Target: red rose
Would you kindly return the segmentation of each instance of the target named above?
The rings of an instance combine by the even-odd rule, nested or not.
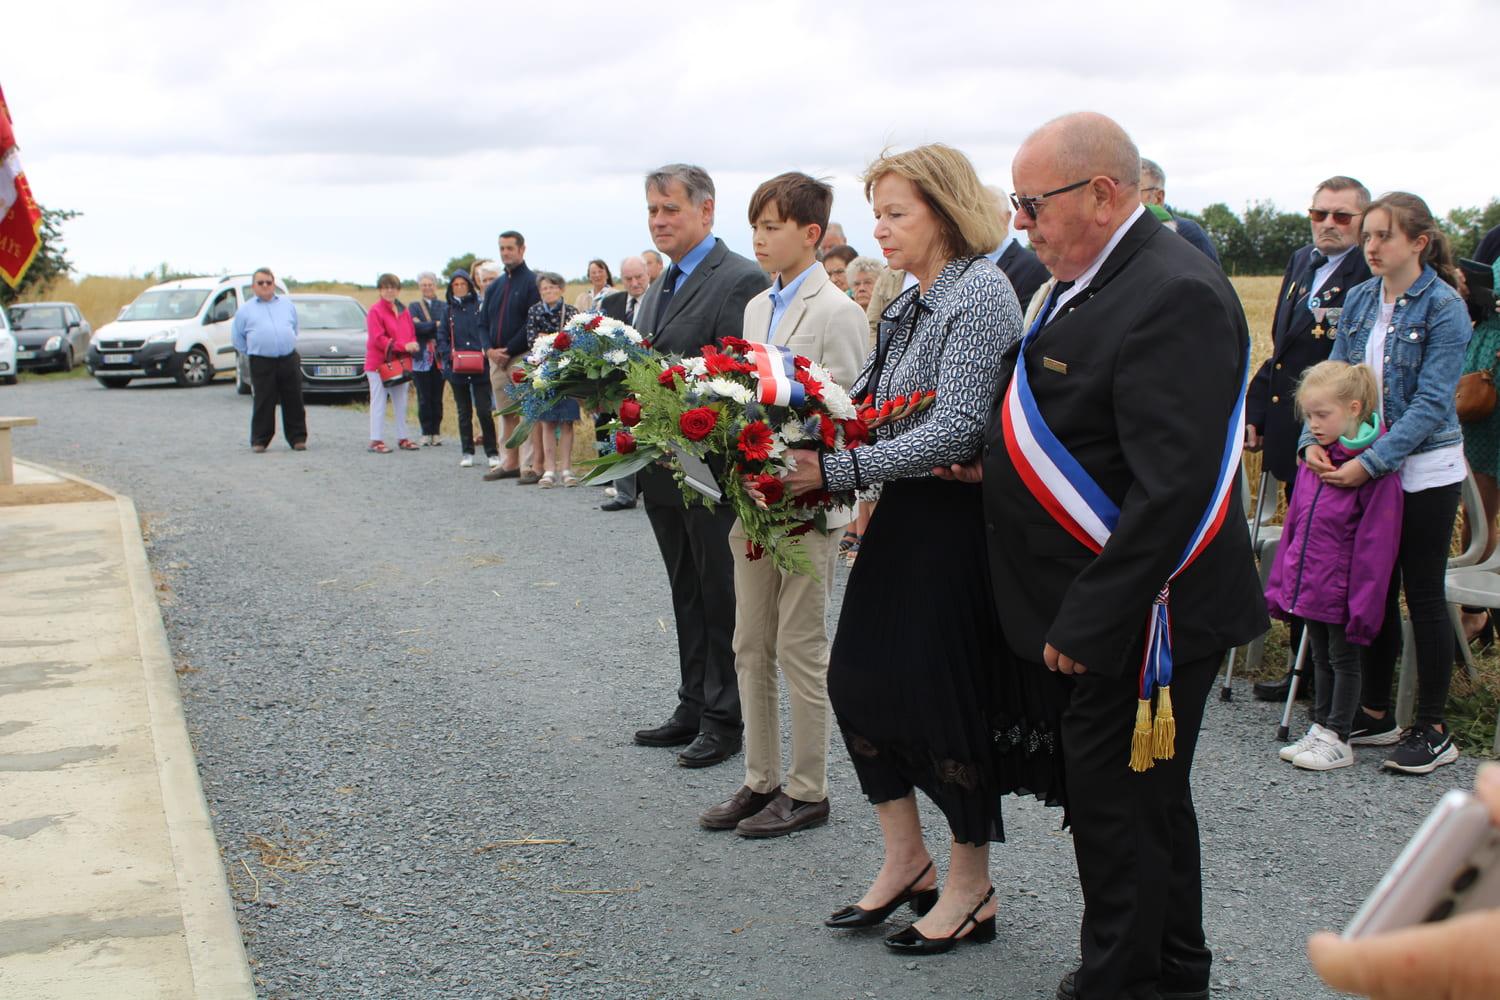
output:
[[[674,377],[686,379],[686,370],[680,365],[673,365],[663,371],[658,377],[658,383],[669,388],[674,387]]]
[[[593,331],[597,329],[602,322],[603,316],[596,313],[592,318],[585,323],[584,328],[589,331]]]
[[[628,427],[636,426],[640,420],[642,409],[639,403],[634,399],[626,399],[620,404],[618,416],[621,423]]]
[[[773,505],[784,499],[785,491],[784,485],[780,479],[772,475],[763,474],[758,476],[752,477],[755,487],[761,494],[768,505]]]
[[[844,434],[846,448],[852,448],[868,443],[870,439],[870,432],[867,424],[862,419],[840,421]]]
[[[724,348],[743,354],[748,353],[751,347],[750,343],[740,338],[732,337],[724,337],[721,342]]]
[[[682,432],[687,439],[695,442],[703,440],[714,430],[718,420],[718,413],[709,407],[697,407],[684,412],[679,419],[679,425]]]
[[[763,546],[747,539],[746,546],[746,556],[749,561],[756,561],[764,557],[765,553]]]
[[[618,431],[615,435],[614,440],[615,450],[621,454],[630,454],[636,450],[636,442],[632,434],[626,431]]]
[[[772,429],[762,421],[757,420],[746,425],[740,433],[737,445],[739,451],[748,461],[764,461],[770,457],[773,441]]]
[[[515,384],[519,385],[526,381],[526,372],[519,366],[511,369],[511,381]]]
[[[552,343],[552,349],[560,351],[567,351],[571,346],[571,337],[565,332],[561,332],[557,334]]]
[[[649,349],[651,346],[651,342],[649,338],[643,338],[641,345],[644,348]]]
[[[818,417],[820,426],[820,438],[824,446],[830,449],[834,447],[836,440],[837,424],[826,415],[820,413]]]

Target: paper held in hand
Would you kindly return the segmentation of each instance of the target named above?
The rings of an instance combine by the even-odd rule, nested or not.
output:
[[[718,488],[716,477],[704,461],[685,451],[678,451],[674,457],[681,466],[684,476],[684,482],[714,502],[722,502],[723,492]]]

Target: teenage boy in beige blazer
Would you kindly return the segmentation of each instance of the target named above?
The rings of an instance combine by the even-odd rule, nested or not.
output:
[[[826,773],[830,713],[826,683],[829,649],[824,617],[835,566],[837,534],[851,518],[843,509],[829,514],[827,535],[814,530],[799,538],[817,570],[818,579],[784,573],[770,559],[749,560],[744,532],[737,521],[728,536],[734,557],[736,616],[733,646],[744,726],[746,773],[744,785],[728,799],[699,816],[705,829],[735,829],[742,837],[776,837],[827,822],[829,814]],[[762,184],[751,199],[749,214],[756,258],[763,269],[779,276],[771,288],[750,300],[745,309],[743,339],[753,342],[772,342],[822,364],[842,387],[851,386],[866,359],[868,332],[863,310],[833,284],[815,255],[830,218],[832,187],[802,173],[786,173]],[[791,707],[792,751],[785,789],[781,783],[778,667],[786,677]]]

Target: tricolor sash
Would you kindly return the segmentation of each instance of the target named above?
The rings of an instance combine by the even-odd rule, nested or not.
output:
[[[762,405],[786,407],[799,407],[805,402],[805,389],[795,378],[795,355],[785,347],[767,343],[750,343],[748,353],[755,366],[759,384],[758,400]]]
[[[1031,494],[1062,528],[1097,555],[1101,552],[1119,522],[1120,510],[1052,432],[1041,415],[1029,383],[1025,353],[1041,331],[1053,304],[1051,295],[1023,340],[1002,408],[1001,421],[1005,447],[1015,469]],[[1204,551],[1226,522],[1243,447],[1245,414],[1244,402],[1249,372],[1249,346],[1247,342],[1240,373],[1240,388],[1229,416],[1217,478],[1210,503],[1200,519],[1177,564],[1155,598],[1147,625],[1145,648],[1139,674],[1139,698],[1130,765],[1137,772],[1150,768],[1156,759],[1170,759],[1175,753],[1175,726],[1169,692],[1173,666],[1171,644],[1170,583]],[[1160,696],[1153,721],[1151,700],[1158,689]]]

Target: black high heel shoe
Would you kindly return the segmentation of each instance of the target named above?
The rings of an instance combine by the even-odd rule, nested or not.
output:
[[[920,917],[929,912],[938,900],[939,894],[936,888],[913,892],[915,886],[932,870],[933,864],[930,860],[927,865],[896,898],[881,907],[867,910],[856,905],[847,906],[835,912],[824,922],[827,927],[838,929],[853,929],[878,925],[884,921],[903,904],[910,903],[913,910]]]
[[[884,942],[888,948],[901,954],[931,955],[950,951],[958,941],[973,943],[988,943],[996,938],[996,918],[992,916],[982,921],[976,920],[977,913],[990,901],[995,891],[991,886],[981,901],[959,926],[948,936],[941,938],[928,938],[912,925],[887,937]],[[966,935],[959,938],[960,933],[972,923],[974,928]]]

